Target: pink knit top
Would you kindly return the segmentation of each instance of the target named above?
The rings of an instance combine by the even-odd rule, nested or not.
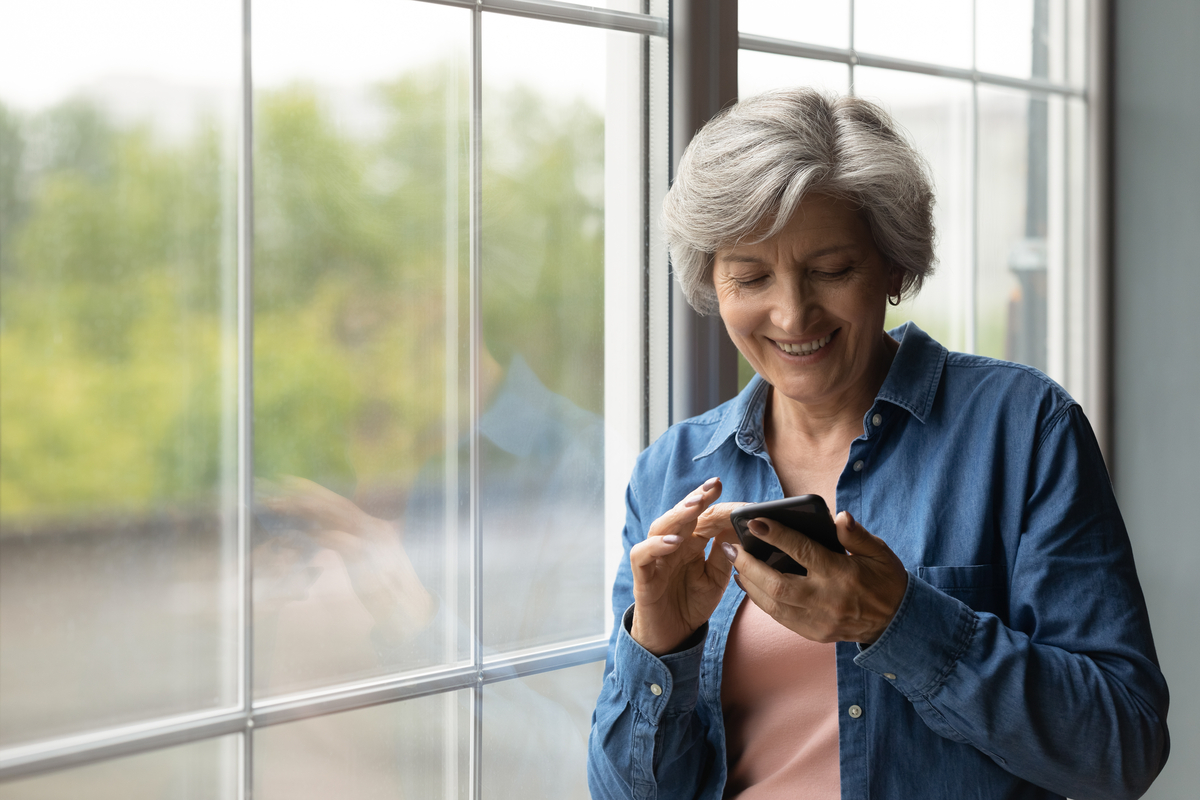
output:
[[[840,799],[840,780],[835,645],[813,643],[779,624],[747,598],[740,607],[730,630],[725,651],[722,682],[722,701],[727,746],[728,776],[723,797],[741,800],[767,800],[802,797],[817,800]]]

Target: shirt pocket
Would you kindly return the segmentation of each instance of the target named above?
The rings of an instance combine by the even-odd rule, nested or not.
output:
[[[1002,571],[995,564],[961,566],[918,566],[917,576],[932,586],[949,595],[958,599],[976,611],[994,614],[1003,618],[1004,604],[1004,583],[1001,577]]]

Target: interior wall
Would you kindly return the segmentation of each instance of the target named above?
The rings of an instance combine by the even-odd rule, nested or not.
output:
[[[1200,313],[1200,89],[1200,4],[1193,0],[1116,0],[1114,23],[1114,397],[1112,466],[1117,494],[1132,537],[1139,573],[1150,609],[1159,657],[1171,689],[1170,728],[1173,751],[1164,772],[1145,797],[1158,799],[1195,797],[1200,779],[1200,693],[1191,691],[1190,680],[1200,656],[1200,487],[1200,334],[1192,322]]]

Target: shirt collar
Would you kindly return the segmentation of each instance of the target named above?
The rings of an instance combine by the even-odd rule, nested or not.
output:
[[[948,351],[911,321],[890,331],[889,335],[901,343],[876,400],[892,403],[910,412],[915,418],[924,424],[931,410]],[[693,460],[704,458],[715,452],[731,437],[740,449],[749,454],[756,454],[764,448],[764,415],[769,384],[756,374],[719,418],[714,432],[707,445]]]
[[[550,452],[579,437],[581,431],[589,429],[602,423],[598,415],[580,408],[547,388],[519,354],[512,359],[502,385],[486,411],[479,418],[479,433],[504,451],[524,459],[538,452]]]
[[[877,395],[877,402],[882,400],[904,408],[922,423],[926,421],[932,409],[939,383],[948,354],[947,349],[910,321],[890,331],[889,335],[899,341],[900,345],[886,378]]]

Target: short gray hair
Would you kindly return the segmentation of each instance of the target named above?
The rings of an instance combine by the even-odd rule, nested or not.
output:
[[[832,97],[807,88],[775,90],[740,102],[717,115],[698,132],[682,156],[675,180],[665,199],[662,220],[676,275],[690,304],[701,314],[717,313],[718,305],[711,274],[713,256],[717,249],[764,240],[781,231],[807,194],[817,192],[853,203],[868,226],[876,246],[891,269],[902,272],[902,294],[915,294],[934,269],[933,195],[928,166],[885,111],[873,103],[854,97]]]

